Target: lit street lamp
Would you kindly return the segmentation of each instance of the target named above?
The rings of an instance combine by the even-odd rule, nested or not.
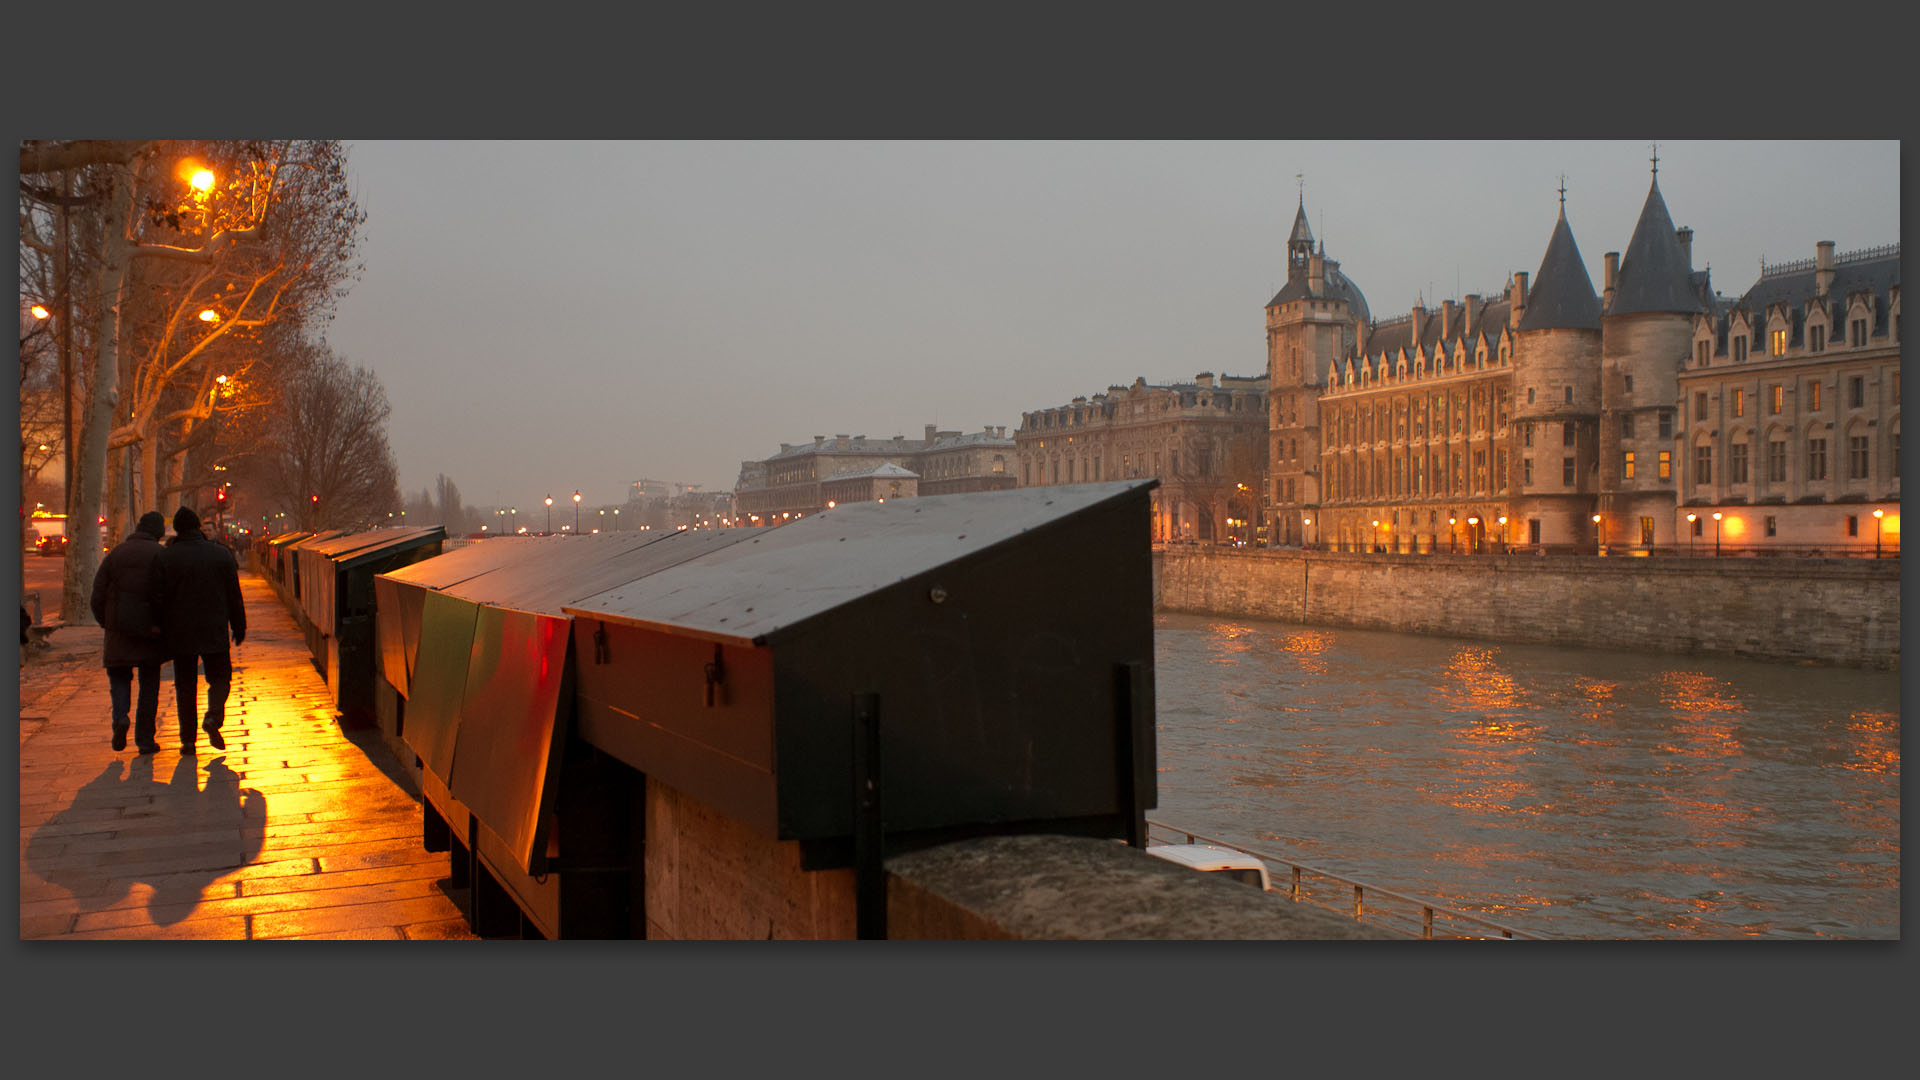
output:
[[[1457,518],[1451,514],[1449,518],[1450,534],[1450,554],[1457,553],[1457,528],[1456,530]]]
[[[1690,557],[1693,553],[1693,539],[1698,518],[1695,513],[1689,513],[1686,518],[1689,525],[1688,531],[1689,551]]]
[[[1302,521],[1303,525],[1303,543],[1307,548],[1311,549],[1312,543],[1306,530],[1310,528],[1313,524],[1313,519],[1310,517],[1303,517]]]
[[[577,535],[580,532],[579,521],[579,508],[582,497],[580,491],[576,489],[572,496],[572,499],[575,505],[575,519],[573,532]]]
[[[1477,554],[1479,542],[1478,527],[1480,520],[1477,516],[1470,516],[1468,520],[1469,528],[1469,548],[1470,554]]]
[[[1872,512],[1876,525],[1876,539],[1875,558],[1880,559],[1882,552],[1882,531],[1884,510],[1876,509]]]
[[[551,534],[551,506],[553,501],[551,495],[545,497],[546,512],[547,518],[546,532]]]
[[[1715,512],[1711,515],[1716,524],[1715,549],[1716,558],[1720,556],[1721,540],[1721,530],[1722,512]]]
[[[1501,527],[1501,532],[1500,536],[1502,553],[1505,553],[1507,549],[1507,531],[1506,527],[1508,522],[1507,516],[1502,515],[1496,518]]]
[[[1596,555],[1604,555],[1605,542],[1604,541],[1604,522],[1601,515],[1596,514],[1592,516],[1592,521],[1596,524],[1598,532],[1596,550]]]
[[[1380,524],[1378,519],[1373,519],[1371,523],[1373,530],[1373,548],[1376,553],[1379,549],[1379,537],[1378,533]]]
[[[613,511],[614,517],[614,530],[617,534],[619,530],[619,519],[620,509],[616,507]]]

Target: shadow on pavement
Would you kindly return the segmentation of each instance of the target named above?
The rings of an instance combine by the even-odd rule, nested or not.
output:
[[[153,890],[147,905],[154,923],[167,926],[190,918],[212,881],[251,862],[263,848],[267,801],[261,791],[241,787],[239,778],[220,755],[207,762],[204,788],[199,783],[195,757],[181,757],[167,783],[153,779],[153,756],[141,754],[127,762],[116,758],[76,793],[68,808],[57,813],[31,835],[23,853],[25,865],[42,879],[70,890],[81,911],[98,911],[116,906],[139,883],[148,883]],[[84,849],[103,835],[144,837],[147,842],[113,849],[109,854],[87,858]],[[99,809],[119,806],[120,818],[99,821]],[[79,833],[65,827],[70,824],[83,828]]]

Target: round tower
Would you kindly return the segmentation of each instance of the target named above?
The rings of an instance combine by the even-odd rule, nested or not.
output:
[[[1514,452],[1516,459],[1509,535],[1513,543],[1591,552],[1598,538],[1591,518],[1598,481],[1596,470],[1600,409],[1601,307],[1566,219],[1562,187],[1560,211],[1537,275],[1530,284],[1526,274],[1515,274],[1508,291],[1512,337]]]
[[[1601,516],[1610,550],[1623,551],[1675,546],[1686,541],[1676,534],[1677,491],[1681,488],[1686,421],[1679,411],[1677,379],[1691,349],[1696,317],[1704,309],[1690,263],[1691,230],[1676,230],[1657,183],[1657,157],[1648,196],[1616,273],[1609,255],[1608,303],[1602,318],[1601,475],[1596,513]]]

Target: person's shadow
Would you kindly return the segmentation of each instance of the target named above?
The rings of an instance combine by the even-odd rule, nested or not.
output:
[[[257,858],[264,842],[266,799],[259,791],[242,786],[222,755],[207,762],[204,788],[199,785],[195,757],[181,757],[168,783],[153,779],[153,756],[142,754],[128,764],[117,758],[75,793],[70,804],[33,832],[22,855],[27,868],[43,879],[69,890],[82,912],[115,908],[138,881],[150,884],[149,915],[157,925],[168,926],[191,917],[209,883]],[[88,842],[104,834],[152,837],[145,847],[116,846],[108,859],[88,855]]]

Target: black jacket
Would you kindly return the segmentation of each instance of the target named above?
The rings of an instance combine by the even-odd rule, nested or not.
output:
[[[93,582],[90,605],[95,621],[105,628],[103,666],[132,666],[161,662],[171,657],[162,636],[159,616],[153,604],[153,593],[157,580],[157,565],[164,551],[157,538],[137,530],[104,557]]]
[[[231,551],[207,538],[199,528],[177,533],[159,559],[158,605],[162,613],[169,656],[227,653],[229,627],[236,642],[246,634],[246,617],[239,585],[237,563]]]

